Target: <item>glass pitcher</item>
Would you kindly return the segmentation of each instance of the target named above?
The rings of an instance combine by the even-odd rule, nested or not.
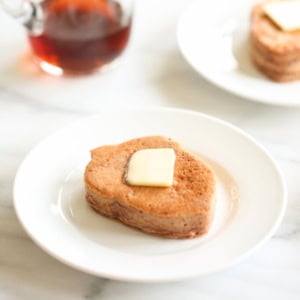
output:
[[[30,44],[40,67],[45,71],[54,75],[71,74],[80,74],[93,72],[110,66],[124,51],[128,43],[131,29],[133,9],[133,0],[0,0],[0,3],[6,12],[18,20],[26,27]]]

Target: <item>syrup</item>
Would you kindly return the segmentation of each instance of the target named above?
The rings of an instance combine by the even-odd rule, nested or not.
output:
[[[94,71],[111,62],[122,53],[128,42],[131,26],[131,18],[125,18],[120,4],[114,1],[106,0],[47,0],[43,2],[44,16],[44,30],[41,36],[29,36],[30,42],[35,53],[40,60],[60,68],[69,73],[85,73]]]

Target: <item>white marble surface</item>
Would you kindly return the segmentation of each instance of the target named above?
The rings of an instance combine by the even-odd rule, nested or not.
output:
[[[182,9],[190,2],[186,0],[138,0],[132,40],[122,65],[113,71],[101,76],[63,79],[50,77],[40,73],[28,60],[26,40],[22,29],[0,11],[0,280],[0,299],[10,300],[61,299],[109,299],[201,299],[205,300],[228,299],[300,299],[300,189],[299,185],[300,163],[300,109],[268,106],[248,101],[221,91],[199,77],[187,64],[183,59],[176,44],[176,24]],[[167,284],[141,284],[117,282],[94,277],[69,268],[46,254],[28,238],[18,221],[14,211],[12,197],[12,185],[17,168],[28,151],[38,142],[52,132],[78,118],[116,107],[137,106],[151,106],[155,105],[186,108],[214,115],[237,125],[252,135],[270,151],[281,167],[287,183],[289,193],[288,206],[283,223],[273,238],[249,258],[223,272],[183,282]]]

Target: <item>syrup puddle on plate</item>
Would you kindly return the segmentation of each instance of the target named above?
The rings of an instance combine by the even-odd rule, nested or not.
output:
[[[219,164],[201,155],[196,155],[209,164],[216,174],[216,196],[215,215],[210,230],[206,235],[194,239],[174,240],[157,237],[146,234],[138,230],[133,229],[118,222],[104,217],[92,210],[85,200],[85,193],[83,175],[86,162],[69,172],[65,180],[61,185],[57,204],[62,218],[70,225],[74,226],[88,239],[102,246],[110,248],[114,250],[132,254],[147,255],[164,255],[186,251],[195,247],[200,247],[203,243],[207,243],[223,232],[230,223],[234,216],[238,206],[239,194],[237,185],[231,175]]]

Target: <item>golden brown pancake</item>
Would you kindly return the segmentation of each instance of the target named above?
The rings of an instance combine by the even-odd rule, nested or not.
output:
[[[259,70],[271,79],[275,81],[282,82],[292,81],[300,79],[300,31],[286,32],[281,30],[265,13],[263,9],[264,2],[263,2],[253,7],[251,18],[251,38],[250,36],[251,49],[250,53],[253,62]]]
[[[214,208],[215,176],[212,170],[202,161],[186,150],[179,144],[169,138],[158,136],[149,136],[131,140],[117,145],[99,147],[91,151],[92,158],[86,168],[84,177],[86,189],[86,200],[95,211],[105,216],[119,221],[127,225],[151,234],[172,238],[191,238],[205,234],[209,229],[212,219]],[[132,154],[138,150],[151,148],[173,148],[176,154],[173,185],[169,187],[155,187],[133,186],[127,184],[125,177],[128,162]]]

